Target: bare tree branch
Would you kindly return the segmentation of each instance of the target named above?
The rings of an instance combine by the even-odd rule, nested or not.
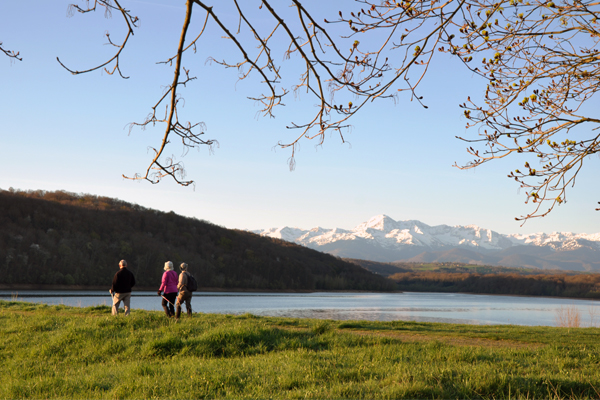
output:
[[[182,29],[177,53],[175,58],[174,77],[169,88],[153,109],[152,115],[142,124],[135,124],[143,127],[160,122],[167,124],[160,148],[157,150],[153,148],[155,155],[144,175],[136,175],[131,178],[122,175],[127,178],[136,180],[143,179],[155,184],[159,182],[163,177],[168,176],[172,178],[180,185],[187,186],[194,182],[185,179],[185,170],[183,164],[175,161],[173,157],[166,158],[165,162],[161,162],[161,157],[169,141],[170,135],[174,134],[180,137],[184,146],[189,147],[194,147],[201,145],[213,146],[216,142],[212,140],[204,140],[200,137],[205,132],[194,133],[193,129],[197,127],[201,129],[205,126],[201,123],[190,124],[192,123],[181,124],[178,119],[177,106],[180,100],[177,93],[179,85],[185,86],[189,81],[196,79],[189,76],[189,71],[182,67],[183,53],[191,46],[185,47],[185,40],[191,20],[194,0],[186,0],[186,14]],[[166,98],[168,94],[170,97],[166,112],[168,116],[163,119],[157,119],[156,112],[158,107]],[[180,82],[182,69],[185,74],[186,78]]]
[[[16,52],[13,50],[5,49],[2,42],[0,42],[0,51],[2,52],[12,60],[14,61],[15,60],[22,61],[22,57],[20,57],[20,53],[18,51]]]
[[[60,61],[59,57],[56,58],[60,65],[72,74],[75,75],[91,72],[100,69],[105,69],[103,70],[111,76],[116,70],[121,77],[127,79],[121,72],[119,63],[121,54],[127,44],[128,40],[134,33],[133,28],[137,27],[138,17],[131,15],[129,10],[124,9],[117,0],[99,0],[95,0],[93,6],[91,7],[82,8],[77,5],[73,4],[68,8],[71,15],[75,9],[79,13],[85,14],[96,10],[98,6],[105,7],[105,15],[107,18],[111,16],[111,10],[118,10],[122,15],[128,29],[125,37],[120,45],[116,44],[112,41],[108,32],[105,34],[109,44],[117,48],[117,52],[108,60],[90,69],[78,71],[79,70],[73,70],[67,67]],[[112,63],[114,63],[112,70],[108,70],[107,66]],[[112,1],[114,1],[115,6],[112,5]]]

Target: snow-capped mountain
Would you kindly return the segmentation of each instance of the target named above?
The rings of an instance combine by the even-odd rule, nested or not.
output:
[[[579,234],[560,232],[523,235],[505,235],[473,225],[461,226],[451,226],[445,225],[431,226],[416,220],[396,221],[386,215],[378,215],[350,230],[336,228],[328,229],[318,227],[308,230],[286,227],[252,231],[255,233],[296,243],[345,258],[356,258],[380,262],[407,261],[439,261],[468,262],[480,264],[585,270],[600,270],[600,234]]]

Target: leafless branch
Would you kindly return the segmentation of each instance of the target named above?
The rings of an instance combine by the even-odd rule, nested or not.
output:
[[[0,51],[2,52],[12,60],[15,60],[22,61],[22,57],[20,57],[20,53],[17,51],[6,49],[3,47],[3,43],[1,41],[0,43]]]
[[[127,79],[128,77],[124,76],[121,71],[119,62],[121,53],[125,48],[129,39],[134,33],[133,29],[137,27],[138,17],[132,15],[129,10],[124,9],[117,0],[100,0],[95,0],[93,6],[89,8],[89,2],[87,7],[82,8],[74,4],[70,5],[68,13],[72,14],[74,10],[83,14],[97,10],[97,6],[104,7],[105,11],[105,15],[107,18],[111,16],[111,10],[115,10],[119,11],[123,18],[127,27],[127,32],[121,44],[115,44],[112,40],[108,31],[105,34],[109,44],[117,48],[116,53],[108,60],[92,68],[84,70],[73,70],[65,66],[57,56],[57,60],[61,66],[74,75],[82,74],[94,71],[100,69],[105,69],[103,70],[111,76],[116,70],[121,77]],[[114,63],[112,70],[108,70],[107,66]],[[112,6],[112,1],[116,4]]]

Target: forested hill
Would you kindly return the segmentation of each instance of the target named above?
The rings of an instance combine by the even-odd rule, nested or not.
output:
[[[395,284],[358,266],[326,254],[277,239],[266,238],[244,231],[227,229],[204,221],[149,209],[115,199],[90,195],[80,195],[64,192],[16,191],[0,191],[0,284],[17,284],[109,285],[121,259],[126,259],[140,287],[159,287],[164,261],[171,260],[177,265],[186,261],[202,288],[286,290],[394,290]]]

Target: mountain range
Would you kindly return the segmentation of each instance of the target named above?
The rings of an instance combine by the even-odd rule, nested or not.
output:
[[[431,226],[416,220],[396,221],[386,215],[378,215],[350,230],[337,228],[329,229],[318,227],[308,230],[292,227],[283,227],[252,231],[262,236],[281,239],[340,257],[381,262],[416,262],[420,263],[443,262],[457,262],[471,264],[579,271],[600,271],[600,233],[592,234],[580,234],[561,232],[520,235],[516,234],[506,235],[473,225],[459,226],[438,225]]]

